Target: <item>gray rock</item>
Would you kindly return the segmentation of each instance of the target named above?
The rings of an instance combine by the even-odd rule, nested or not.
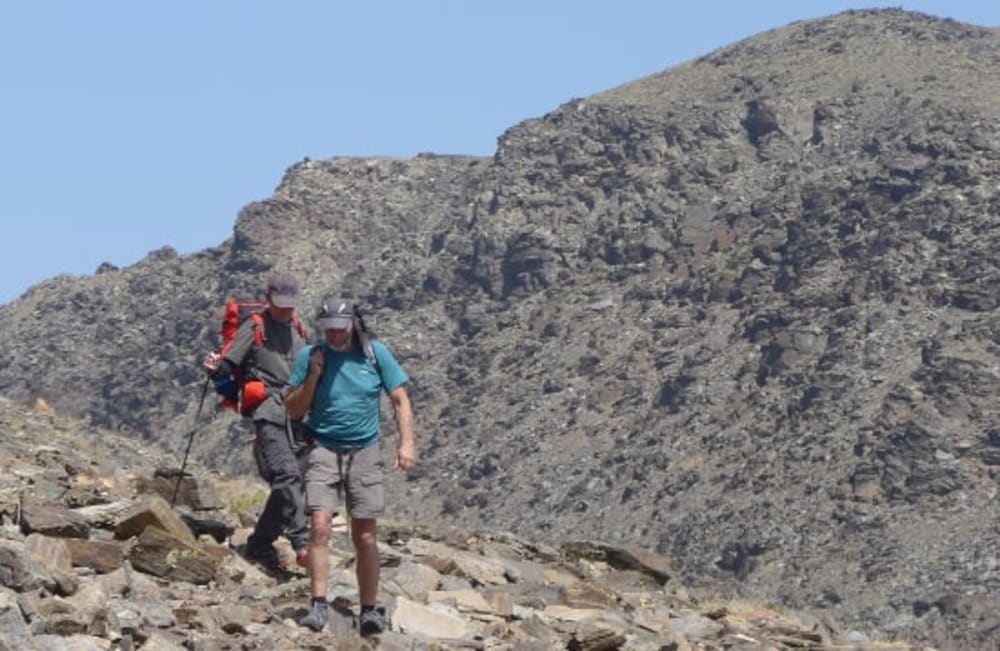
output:
[[[184,581],[199,585],[206,584],[214,579],[220,560],[209,555],[199,546],[153,526],[149,526],[142,532],[129,552],[129,559],[136,569],[155,576],[177,581]]]
[[[40,563],[35,561],[22,543],[0,540],[0,585],[19,592],[26,592],[42,588],[52,591],[56,590],[56,581],[50,572]]]
[[[89,534],[89,525],[82,516],[63,505],[28,495],[22,499],[21,524],[25,533],[39,533],[47,536],[60,537],[86,538]]]

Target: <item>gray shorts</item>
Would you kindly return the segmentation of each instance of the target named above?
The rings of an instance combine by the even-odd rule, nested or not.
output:
[[[309,453],[306,464],[305,481],[307,512],[322,510],[335,514],[338,510],[342,499],[346,499],[351,518],[370,519],[379,517],[384,511],[383,463],[379,444],[375,444],[356,451],[335,451],[317,444]]]

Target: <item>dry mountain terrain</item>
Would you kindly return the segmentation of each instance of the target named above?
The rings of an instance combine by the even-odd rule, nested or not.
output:
[[[381,600],[391,619],[391,628],[375,638],[361,639],[353,619],[359,608],[353,553],[342,518],[335,519],[330,568],[331,623],[318,633],[297,624],[308,610],[309,580],[304,570],[272,573],[244,560],[239,553],[268,491],[257,479],[212,477],[199,468],[179,481],[176,469],[160,466],[166,454],[123,434],[97,429],[55,414],[40,400],[29,408],[0,398],[0,595],[0,651],[162,651],[250,649],[363,651],[446,650],[536,651],[556,649],[579,651],[647,651],[749,648],[830,650],[851,646],[861,651],[918,651],[905,641],[872,641],[858,631],[836,630],[809,614],[789,612],[746,601],[695,599],[673,578],[668,558],[645,550],[578,539],[556,546],[533,543],[507,533],[381,521]]]
[[[271,268],[298,274],[312,303],[329,290],[355,297],[411,373],[421,455],[419,470],[393,480],[393,518],[507,530],[536,541],[587,537],[653,549],[670,557],[684,583],[818,611],[859,630],[987,646],[1000,638],[1000,568],[997,491],[1000,486],[1000,272],[1000,35],[998,31],[898,10],[850,12],[769,31],[666,71],[565,105],[504,132],[492,159],[424,154],[410,160],[340,158],[294,164],[270,197],[241,209],[230,241],[188,257],[165,248],[126,269],[103,266],[93,277],[56,277],[1,308],[0,393],[15,400],[45,399],[59,410],[182,452],[203,382],[196,363],[214,342],[215,314],[227,295],[251,295]],[[250,469],[245,431],[233,417],[204,415],[192,454],[205,465],[238,472]]]

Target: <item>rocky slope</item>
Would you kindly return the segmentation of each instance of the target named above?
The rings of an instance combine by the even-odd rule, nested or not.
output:
[[[234,550],[245,538],[267,491],[264,484],[201,474],[180,476],[162,453],[117,434],[89,429],[37,405],[30,410],[0,398],[0,444],[7,453],[0,464],[0,649],[24,651],[134,649],[164,651],[186,649],[562,649],[594,651],[620,649],[838,648],[845,643],[859,649],[912,649],[907,643],[877,644],[857,632],[836,632],[816,618],[748,602],[698,601],[675,580],[668,559],[647,551],[584,540],[567,541],[558,547],[532,543],[506,533],[384,523],[381,530],[382,594],[393,625],[384,634],[362,641],[353,625],[358,606],[352,552],[342,523],[332,543],[331,624],[318,634],[295,623],[308,612],[309,584],[302,571],[274,575],[246,562]],[[153,471],[156,460],[169,464]],[[290,555],[288,542],[277,543]]]
[[[537,540],[556,541],[584,533],[612,544],[641,545],[670,556],[685,584],[812,609],[864,632],[988,645],[1000,638],[1000,572],[997,494],[1000,460],[1000,327],[997,322],[1000,152],[1000,36],[993,30],[896,10],[853,12],[770,31],[650,77],[566,105],[502,133],[493,159],[423,156],[411,160],[341,159],[301,162],[291,167],[271,197],[241,210],[231,241],[193,256],[178,256],[167,247],[128,269],[105,268],[90,278],[54,278],[0,309],[7,336],[0,343],[0,393],[21,401],[42,397],[60,409],[178,452],[192,427],[202,383],[195,362],[212,343],[215,311],[227,295],[251,293],[269,268],[298,273],[311,301],[334,289],[366,305],[374,325],[411,372],[422,459],[418,470],[392,485],[394,518],[503,529]],[[239,421],[202,414],[194,455],[223,469],[248,470],[250,460]]]

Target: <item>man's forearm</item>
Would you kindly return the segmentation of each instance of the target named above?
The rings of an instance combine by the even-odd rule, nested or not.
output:
[[[415,443],[415,439],[412,427],[412,412],[408,407],[404,409],[397,409],[395,413],[397,429],[400,437],[400,443],[407,442],[411,444]]]
[[[400,437],[400,446],[405,442],[412,444],[415,443],[412,423],[413,419],[412,407],[407,394],[404,392],[400,392],[393,401],[395,419],[398,433]]]
[[[318,381],[318,376],[310,375],[303,384],[294,388],[285,396],[284,403],[289,414],[293,420],[299,420],[303,418],[310,408]]]

